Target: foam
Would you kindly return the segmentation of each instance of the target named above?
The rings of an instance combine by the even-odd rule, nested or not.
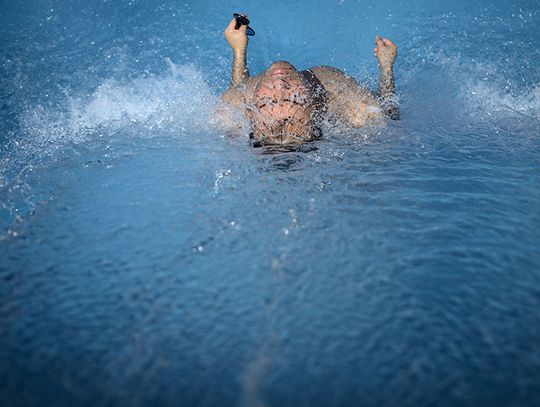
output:
[[[191,131],[210,130],[213,124],[212,113],[218,101],[217,96],[211,92],[200,71],[192,65],[176,65],[167,59],[169,70],[159,75],[143,75],[126,82],[108,78],[89,95],[65,94],[65,105],[61,105],[54,109],[47,109],[41,106],[34,107],[26,111],[21,118],[23,132],[37,142],[55,142],[65,140],[76,143],[87,140],[93,133],[106,131],[111,132],[134,125],[147,131],[141,133],[147,135],[156,130],[165,131]]]
[[[540,85],[535,85],[529,90],[517,94],[513,94],[497,83],[470,81],[465,86],[464,95],[469,104],[469,107],[475,110],[480,110],[491,116],[505,117],[512,116],[523,116],[537,120],[540,116]]]
[[[56,105],[46,107],[42,105],[30,106],[22,112],[19,118],[21,133],[10,139],[9,153],[0,163],[0,186],[8,184],[10,179],[18,172],[17,163],[29,162],[33,164],[45,162],[67,146],[75,146],[96,140],[107,141],[116,137],[152,137],[172,134],[176,137],[192,132],[210,131],[216,127],[213,117],[219,99],[211,90],[200,71],[194,65],[176,65],[167,59],[168,69],[160,75],[145,74],[125,82],[114,79],[105,79],[93,92],[81,94],[65,92]]]
[[[508,69],[494,62],[478,61],[458,55],[447,55],[440,51],[435,52],[430,50],[422,61],[415,63],[410,62],[411,68],[406,72],[397,76],[402,78],[405,85],[410,93],[405,94],[405,99],[411,99],[422,105],[426,104],[425,109],[433,112],[433,100],[444,104],[444,111],[453,106],[455,115],[462,116],[472,122],[487,121],[493,124],[502,120],[538,120],[540,116],[540,82],[527,87],[515,77],[511,76]],[[422,71],[433,70],[430,75],[423,75]],[[415,98],[414,94],[422,94],[422,99]],[[413,107],[418,110],[418,105]]]
[[[7,138],[6,154],[0,158],[0,224],[10,225],[20,214],[29,213],[42,196],[33,197],[33,190],[28,184],[33,169],[45,168],[60,157],[78,153],[72,149],[82,144],[91,145],[95,141],[99,147],[104,140],[107,144],[114,140],[129,138],[149,138],[161,136],[181,138],[192,133],[215,131],[217,127],[213,115],[220,99],[211,90],[201,72],[194,65],[177,65],[166,59],[169,68],[159,75],[145,74],[129,80],[106,79],[92,92],[82,94],[66,92],[62,95],[56,105],[48,106],[40,105],[27,107],[19,116],[20,133]]]
[[[436,61],[444,67],[451,80],[455,81],[459,86],[459,99],[465,101],[465,107],[476,115],[480,111],[493,118],[505,118],[519,116],[526,116],[537,120],[540,115],[540,82],[527,87],[523,83],[519,83],[516,78],[511,76],[508,69],[500,66],[494,62],[489,62],[470,60],[457,55],[452,57],[441,57]]]

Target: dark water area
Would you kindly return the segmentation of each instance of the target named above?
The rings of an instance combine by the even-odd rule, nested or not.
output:
[[[215,406],[530,406],[540,404],[540,73],[540,8],[537,1],[428,2],[327,0],[319,2],[172,1],[0,2],[0,404],[8,406],[121,406],[128,405]],[[281,58],[299,67],[334,65],[374,88],[378,71],[372,52],[375,34],[392,38],[400,48],[395,70],[403,120],[354,131],[328,126],[322,139],[291,151],[250,147],[247,137],[229,137],[216,125],[212,114],[229,82],[231,54],[221,33],[234,11],[247,12],[257,34],[249,43],[248,64],[254,74]]]

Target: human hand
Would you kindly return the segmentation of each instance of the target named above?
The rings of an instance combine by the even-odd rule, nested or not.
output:
[[[381,69],[384,70],[390,69],[392,68],[397,55],[397,46],[390,40],[386,38],[383,38],[377,35],[374,42],[376,46],[374,49],[374,54],[377,58]]]
[[[235,51],[242,51],[246,49],[248,40],[247,33],[247,25],[240,25],[239,29],[235,29],[236,21],[234,17],[228,25],[224,31],[224,35],[231,48]]]

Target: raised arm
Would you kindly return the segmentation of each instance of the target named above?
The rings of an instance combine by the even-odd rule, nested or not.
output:
[[[246,34],[247,26],[243,25],[237,29],[235,29],[236,20],[233,18],[224,31],[224,35],[233,52],[233,59],[231,80],[229,89],[224,92],[222,96],[223,104],[217,108],[215,113],[217,122],[225,127],[228,132],[236,133],[242,131],[242,119],[245,105],[247,101],[246,95],[250,86],[249,73],[246,64],[246,52],[248,39]]]
[[[233,52],[233,59],[231,79],[231,87],[235,87],[244,82],[249,78],[249,72],[246,63],[246,54],[248,39],[246,32],[247,30],[247,25],[242,25],[237,29],[235,29],[236,20],[233,18],[224,31],[224,35]]]
[[[374,55],[378,58],[380,74],[377,90],[381,107],[386,115],[393,120],[399,120],[400,114],[398,102],[395,93],[395,83],[393,67],[397,54],[397,47],[391,40],[377,36],[375,40],[375,44]]]

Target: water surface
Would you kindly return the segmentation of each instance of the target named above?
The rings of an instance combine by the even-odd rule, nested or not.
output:
[[[297,2],[158,2],[134,1],[1,2],[0,105],[0,401],[5,405],[172,405],[176,406],[533,405],[540,403],[540,140],[539,6],[536,1],[428,2],[301,1]],[[300,68],[321,64],[337,66],[374,88],[378,77],[371,39],[378,33],[393,39],[400,46],[396,72],[403,119],[383,127],[355,130],[327,129],[324,138],[297,151],[279,152],[251,148],[246,137],[230,138],[212,124],[212,110],[229,81],[230,53],[221,33],[234,11],[247,11],[257,34],[249,43],[248,60],[254,74],[276,59],[287,59]]]

